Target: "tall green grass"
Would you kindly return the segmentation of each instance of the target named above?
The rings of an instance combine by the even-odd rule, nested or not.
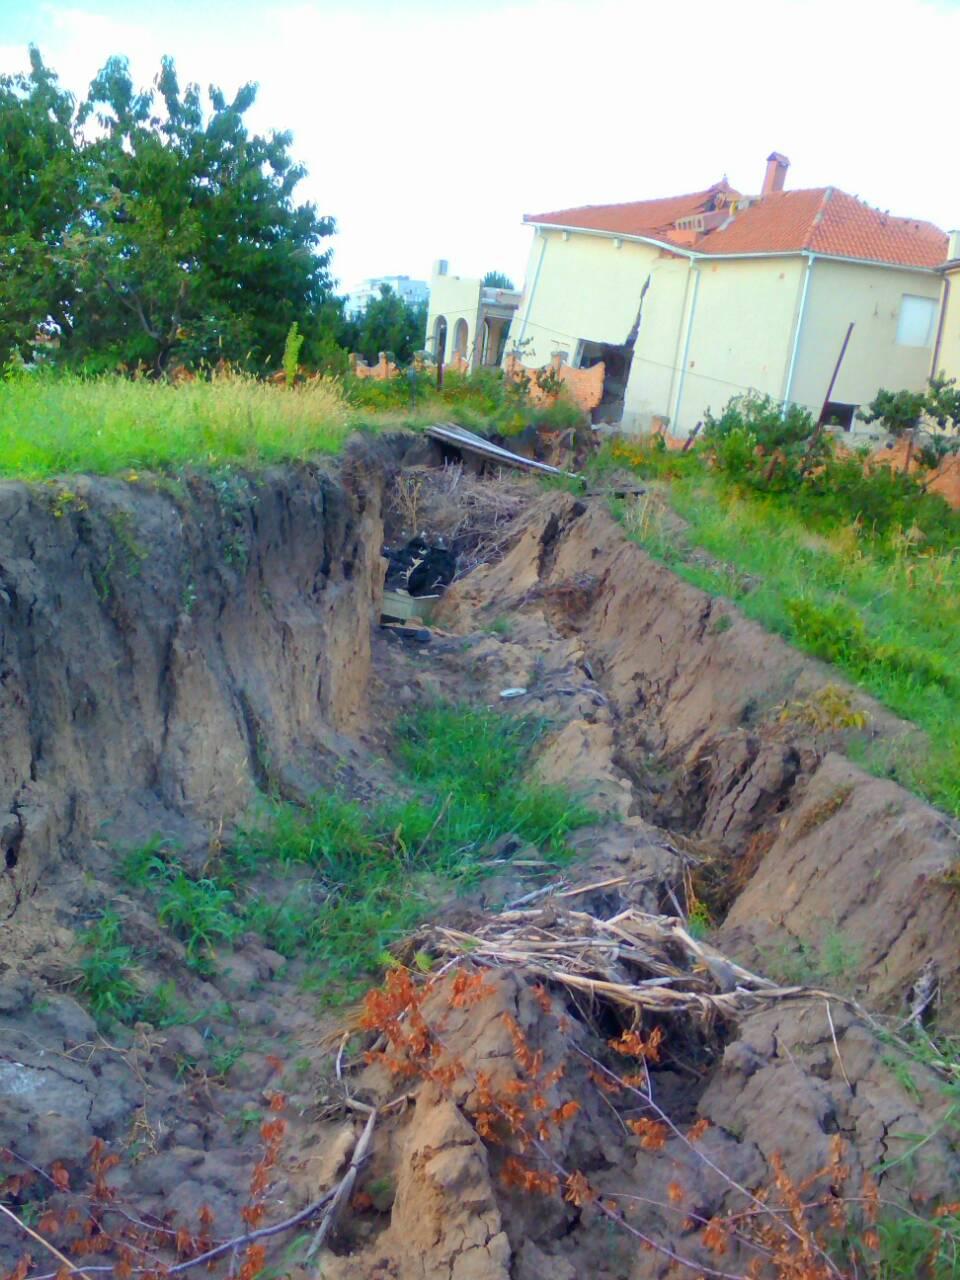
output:
[[[653,498],[617,508],[633,538],[694,585],[734,600],[744,613],[798,647],[832,664],[900,716],[918,725],[929,737],[929,750],[918,753],[917,742],[871,748],[863,763],[902,782],[955,815],[960,813],[960,547],[926,551],[914,532],[897,530],[882,538],[865,538],[855,525],[818,521],[816,527],[790,504],[789,494],[766,498],[744,493],[720,478],[700,471],[674,478],[664,490],[669,507],[686,522],[680,530]]]
[[[167,469],[228,463],[259,465],[338,452],[351,429],[350,415],[339,383],[327,378],[290,388],[269,384],[241,374],[231,373],[177,385],[116,377],[88,378],[65,375],[22,375],[0,382],[0,475],[36,480],[68,472],[107,474],[140,469]]]

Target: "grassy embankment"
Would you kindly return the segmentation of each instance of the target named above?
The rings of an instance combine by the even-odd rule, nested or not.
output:
[[[924,538],[915,525],[872,530],[856,517],[849,519],[794,494],[759,494],[712,469],[695,452],[682,457],[641,449],[612,460],[662,482],[651,494],[616,509],[630,536],[690,583],[735,602],[741,611],[801,649],[827,661],[899,715],[919,726],[928,737],[928,748],[917,741],[853,744],[853,751],[871,771],[893,777],[952,814],[960,816],[960,518],[936,511],[936,534]],[[670,510],[686,523],[680,530]]]
[[[422,425],[439,419],[490,427],[509,435],[537,422],[570,427],[580,418],[572,404],[538,410],[519,390],[506,386],[498,375],[486,372],[468,378],[449,376],[441,393],[427,375],[382,382],[327,378],[305,381],[289,389],[234,372],[178,384],[115,377],[83,378],[66,374],[22,375],[0,383],[0,476],[39,480],[70,473],[114,474],[132,471],[230,465],[254,467],[338,452],[353,430]]]
[[[213,973],[239,934],[252,930],[287,958],[305,962],[301,981],[333,1003],[357,997],[390,959],[386,951],[459,887],[503,869],[503,857],[490,851],[500,836],[513,833],[531,851],[541,869],[566,858],[568,833],[598,819],[593,812],[560,790],[526,776],[531,749],[545,728],[540,721],[442,703],[400,718],[394,729],[394,755],[404,786],[404,796],[362,806],[337,793],[319,793],[307,810],[274,802],[236,832],[228,845],[198,874],[190,874],[171,845],[159,840],[127,855],[122,866],[126,881],[155,913],[159,925],[183,941],[187,965],[204,975]],[[186,1017],[163,984],[151,990],[142,978],[140,961],[116,914],[109,910],[85,934],[79,989],[101,1022],[182,1021]]]
[[[351,416],[340,385],[328,379],[289,389],[236,375],[176,385],[118,378],[83,379],[69,376],[20,377],[0,384],[0,475],[35,480],[72,472],[110,474],[131,470],[168,470],[190,465],[265,464],[337,452],[351,429]]]

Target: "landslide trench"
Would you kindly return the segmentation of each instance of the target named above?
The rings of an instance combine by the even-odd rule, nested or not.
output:
[[[828,1162],[836,1134],[850,1141],[855,1178],[885,1159],[899,1133],[931,1133],[922,1159],[887,1179],[892,1194],[944,1197],[959,1171],[937,1072],[912,1062],[909,1088],[889,1065],[890,1050],[852,1006],[816,998],[756,1007],[748,1016],[654,1016],[668,1047],[650,1067],[658,1102],[681,1125],[710,1122],[706,1164],[679,1137],[645,1145],[625,1123],[648,1112],[601,1091],[582,1053],[609,1057],[606,1041],[631,1028],[632,1015],[527,976],[521,964],[495,968],[483,1004],[450,1007],[442,982],[431,991],[460,1080],[449,1088],[414,1078],[409,1103],[395,1108],[398,1081],[376,1064],[364,1068],[355,1011],[329,1010],[299,963],[253,930],[216,949],[215,965],[201,973],[121,873],[125,849],[175,849],[191,879],[214,874],[235,822],[264,791],[295,806],[319,789],[368,803],[403,786],[390,754],[396,714],[440,701],[529,716],[549,727],[526,762],[535,777],[581,798],[596,814],[570,837],[577,860],[559,872],[509,834],[483,852],[487,874],[465,887],[423,882],[441,927],[468,933],[527,909],[548,935],[636,911],[646,920],[689,910],[695,885],[712,873],[726,918],[710,940],[753,968],[800,941],[814,954],[826,919],[850,948],[849,977],[873,1002],[893,1004],[929,959],[949,978],[952,900],[929,887],[955,854],[944,818],[892,784],[863,775],[842,754],[843,740],[784,729],[776,709],[816,694],[827,674],[718,603],[678,581],[625,539],[601,502],[434,466],[430,451],[403,439],[353,447],[339,466],[162,481],[76,480],[0,487],[0,707],[4,918],[0,967],[0,1139],[15,1152],[0,1175],[64,1166],[79,1189],[91,1140],[102,1138],[122,1160],[110,1176],[117,1203],[173,1234],[209,1205],[216,1239],[239,1234],[272,1097],[283,1094],[288,1131],[263,1210],[276,1221],[315,1199],[343,1175],[372,1105],[386,1108],[349,1206],[323,1253],[324,1276],[465,1280],[660,1276],[665,1257],[636,1251],[637,1231],[702,1266],[710,1264],[696,1233],[711,1216],[742,1208],[735,1186],[762,1186],[779,1151],[798,1180]],[[476,1073],[503,1071],[518,1055],[516,1032],[551,1075],[550,1108],[579,1104],[543,1156],[578,1170],[598,1190],[629,1199],[633,1236],[573,1198],[532,1196],[503,1181],[505,1150],[481,1139]],[[141,971],[177,1004],[106,1035],[84,1006],[76,981],[83,933],[108,905],[121,919]],[[457,551],[461,570],[428,628],[381,628],[382,546],[424,531]],[[730,971],[668,949],[662,958],[693,991],[730,993]],[[87,1206],[83,1194],[51,1190],[41,1176],[5,1193],[18,1210]],[[427,934],[397,955],[428,983],[443,954]],[[301,1274],[302,1249],[271,1255],[281,1274]],[[19,1240],[0,1227],[2,1261],[16,1260]],[[735,1245],[728,1264],[740,1275],[752,1256]],[[679,1175],[686,1203],[682,1216],[670,1209]],[[882,732],[897,728],[871,707]]]

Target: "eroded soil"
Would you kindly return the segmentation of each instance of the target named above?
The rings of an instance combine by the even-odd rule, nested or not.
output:
[[[38,1175],[11,1202],[59,1209],[84,1202],[85,1152],[98,1137],[122,1158],[109,1175],[117,1200],[170,1237],[209,1205],[216,1240],[239,1235],[272,1098],[282,1092],[289,1130],[265,1200],[266,1221],[286,1219],[341,1178],[372,1105],[384,1111],[339,1228],[303,1274],[433,1280],[660,1277],[677,1256],[702,1269],[718,1262],[701,1240],[709,1219],[744,1208],[744,1188],[768,1187],[777,1154],[796,1183],[828,1165],[841,1135],[852,1193],[879,1166],[884,1196],[916,1207],[949,1198],[959,1170],[942,1074],[903,1056],[880,1032],[901,1022],[923,966],[937,970],[942,1024],[956,1020],[956,899],[942,879],[957,855],[947,820],[892,783],[866,776],[843,756],[845,736],[780,716],[830,682],[826,672],[661,568],[625,539],[603,504],[519,482],[471,482],[469,503],[448,474],[420,468],[412,510],[408,470],[395,497],[401,448],[388,458],[349,457],[340,476],[273,477],[255,501],[132,495],[120,484],[84,492],[66,522],[20,485],[7,492],[0,583],[6,593],[4,708],[7,868],[0,970],[0,1145],[12,1149],[4,1174],[65,1167],[74,1191],[57,1190]],[[251,932],[220,951],[207,977],[190,970],[184,949],[118,874],[119,847],[155,835],[175,838],[198,875],[229,838],[230,823],[267,783],[292,800],[333,785],[364,804],[402,787],[389,756],[396,713],[439,698],[545,718],[551,726],[530,767],[588,802],[598,818],[573,836],[577,859],[558,873],[509,840],[490,854],[491,872],[465,893],[434,883],[434,921],[462,931],[552,885],[553,893],[535,899],[538,911],[569,903],[603,921],[631,908],[664,918],[686,915],[699,892],[713,903],[712,944],[759,971],[806,959],[809,972],[789,974],[811,989],[729,1016],[663,1016],[664,1053],[648,1065],[651,1094],[683,1133],[701,1117],[711,1123],[697,1150],[673,1130],[653,1149],[628,1127],[644,1106],[598,1089],[584,1053],[602,1059],[630,1019],[549,984],[545,997],[513,966],[492,969],[484,1002],[452,1011],[442,980],[432,994],[449,1056],[464,1067],[450,1086],[398,1080],[362,1059],[355,1010],[323,1008],[320,991],[303,989],[304,966]],[[544,1107],[576,1101],[580,1110],[548,1136],[538,1158],[581,1173],[601,1198],[619,1196],[625,1228],[591,1201],[522,1192],[502,1180],[510,1147],[480,1138],[478,1072],[507,1085],[519,1075],[510,1019],[556,1077]],[[109,902],[136,936],[147,982],[172,984],[186,1015],[178,1026],[139,1025],[113,1042],[75,998],[78,934]],[[466,568],[425,633],[378,627],[382,540],[422,526],[452,539]],[[165,550],[134,576],[109,559],[99,507],[134,512],[137,529]],[[197,580],[203,544],[241,537],[246,561]],[[880,1023],[824,993],[823,949],[829,934],[844,957],[830,984],[888,1018]],[[304,1230],[271,1241],[271,1264],[300,1275]],[[758,1252],[747,1240],[732,1239],[721,1270],[741,1276]],[[704,993],[732,992],[737,981],[706,966]],[[0,1236],[5,1262],[20,1256],[22,1241],[5,1221]],[[899,731],[880,710],[861,699],[876,734]],[[105,596],[84,557],[114,575]],[[928,1135],[921,1152],[901,1161],[913,1134]],[[198,604],[185,610],[185,583],[196,584]],[[64,607],[85,625],[61,626]]]

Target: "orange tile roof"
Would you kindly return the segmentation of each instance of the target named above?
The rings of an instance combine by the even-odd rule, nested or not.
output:
[[[727,224],[699,236],[691,247],[689,233],[679,233],[674,225],[678,219],[711,210],[716,192],[739,194],[724,182],[699,192],[662,199],[602,206],[589,206],[524,217],[527,223],[596,230],[614,234],[648,236],[708,255],[810,251],[818,254],[932,269],[943,264],[947,254],[947,235],[929,222],[891,216],[870,207],[849,194],[832,187],[771,193],[741,211]]]
[[[696,249],[708,254],[726,254],[809,250],[819,254],[910,266],[933,268],[943,263],[947,250],[947,235],[931,223],[888,215],[837,189],[833,187],[773,193],[738,213],[730,223],[700,238]]]
[[[578,228],[664,239],[677,220],[712,209],[715,195],[720,192],[739,195],[727,182],[720,182],[704,190],[683,195],[636,202],[607,205],[591,205],[534,215],[525,215],[524,221],[531,224]]]

